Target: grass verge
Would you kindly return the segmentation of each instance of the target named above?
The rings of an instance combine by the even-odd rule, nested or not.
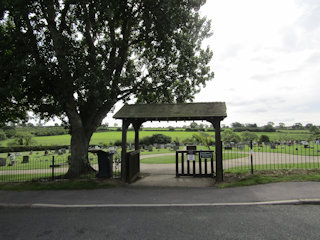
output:
[[[319,169],[281,169],[283,170],[263,171],[258,171],[251,175],[249,171],[244,171],[242,170],[237,172],[235,171],[226,172],[224,177],[225,183],[216,184],[216,187],[221,188],[235,187],[248,186],[260,184],[274,183],[277,182],[296,182],[315,181],[320,182],[320,173]]]
[[[23,191],[38,190],[36,191],[47,190],[71,190],[90,189],[94,189],[109,188],[122,186],[126,185],[117,179],[98,180],[92,179],[81,179],[77,180],[65,180],[50,182],[35,182],[13,183],[0,183],[0,190]]]

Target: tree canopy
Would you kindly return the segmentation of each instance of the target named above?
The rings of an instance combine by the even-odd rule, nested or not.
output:
[[[21,107],[27,105],[29,109],[46,119],[55,116],[68,120],[71,130],[72,161],[69,172],[84,172],[87,162],[87,148],[92,134],[116,102],[134,99],[139,102],[178,102],[193,101],[194,95],[214,76],[208,65],[212,57],[212,51],[208,48],[203,49],[202,41],[210,35],[210,22],[198,14],[199,8],[206,2],[202,0],[117,0],[95,1],[90,0],[76,1],[70,0],[52,1],[34,0],[28,1],[18,0],[10,1],[2,1],[0,8],[1,14],[0,24],[2,32],[7,33],[1,36],[1,42],[6,42],[2,49],[1,63],[7,62],[5,68],[7,74],[1,75],[1,82],[7,86],[13,85],[11,94],[7,97],[8,101],[6,106],[14,105],[13,97],[21,98]]]

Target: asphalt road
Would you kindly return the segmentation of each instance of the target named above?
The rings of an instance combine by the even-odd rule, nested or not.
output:
[[[27,208],[0,208],[0,239],[51,239],[140,239],[241,239],[293,239],[319,239],[320,233],[320,205],[274,205],[272,206],[227,206],[205,207],[152,207],[138,208],[134,207],[120,208],[74,208],[70,209],[42,208],[33,209]]]

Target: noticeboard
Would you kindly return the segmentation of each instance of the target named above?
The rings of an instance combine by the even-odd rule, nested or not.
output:
[[[204,152],[200,152],[200,158],[203,159],[209,159],[210,157],[210,160],[213,156],[213,152],[208,152],[202,151]]]

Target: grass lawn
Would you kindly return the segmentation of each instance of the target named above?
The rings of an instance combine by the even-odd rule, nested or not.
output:
[[[277,141],[281,139],[295,140],[299,141],[304,140],[308,140],[311,135],[308,131],[296,130],[282,130],[275,132],[255,132],[259,137],[262,135],[267,135],[271,141]],[[105,143],[109,144],[121,139],[121,131],[110,131],[106,132],[98,132],[94,133],[89,144],[94,145],[101,145]],[[34,137],[35,145],[69,145],[71,139],[70,135],[58,135],[56,136],[48,136]],[[181,141],[185,140],[187,138],[191,138],[193,134],[200,133],[196,131],[195,132],[181,131],[159,131],[155,130],[153,131],[140,131],[140,138],[141,138],[155,134],[163,134],[170,137],[174,140],[177,138]],[[134,131],[128,131],[127,137],[129,142],[134,142]],[[9,142],[13,140],[9,139],[0,142],[0,146],[7,146],[8,141]],[[214,132],[210,130],[209,134],[214,136]],[[238,133],[239,135],[242,133]]]
[[[35,181],[40,181],[41,179],[45,180],[46,179],[51,179],[52,175],[52,173],[39,173],[35,174],[16,174],[4,175],[0,175],[0,182],[18,182]],[[63,174],[60,173],[60,174],[55,173],[55,178],[58,178],[62,176]]]
[[[110,142],[113,143],[118,140],[121,140],[122,136],[120,131],[111,131],[107,132],[102,132],[94,133],[89,144],[94,145],[101,145],[105,143],[110,144]],[[42,146],[51,145],[70,145],[71,135],[58,135],[56,136],[48,136],[34,137],[35,145],[44,145]],[[139,135],[140,139],[147,136],[151,136],[154,134],[163,134],[172,138],[173,142],[177,137],[181,141],[187,138],[191,138],[193,134],[197,133],[199,132],[181,132],[151,131],[140,131]],[[128,142],[134,143],[134,131],[128,131],[127,136]],[[8,139],[0,142],[1,146],[6,146],[8,142],[13,141]],[[211,134],[214,135],[214,133]]]
[[[98,180],[94,179],[81,179],[79,180],[65,180],[50,182],[36,182],[14,183],[0,183],[0,190],[26,191],[31,190],[37,190],[35,191],[44,190],[70,190],[87,189],[110,188],[110,187],[125,186],[126,184],[117,179]]]
[[[258,165],[254,165],[253,169],[254,171],[265,170],[270,170],[297,169],[320,169],[320,162],[310,162],[308,163],[295,163],[275,164],[268,164]],[[250,170],[248,169],[251,169],[250,165],[246,165],[248,166],[242,166],[225,169],[225,172],[235,173],[240,172],[246,172]]]
[[[276,170],[272,171],[268,170],[255,172],[252,176],[249,171],[245,171],[241,170],[237,171],[236,170],[230,171],[226,171],[224,175],[224,182],[216,185],[218,188],[237,187],[254,185],[261,184],[273,183],[278,182],[296,182],[311,181],[315,181],[320,182],[320,173],[319,169],[301,170],[297,169],[293,170],[283,169],[285,170]]]

